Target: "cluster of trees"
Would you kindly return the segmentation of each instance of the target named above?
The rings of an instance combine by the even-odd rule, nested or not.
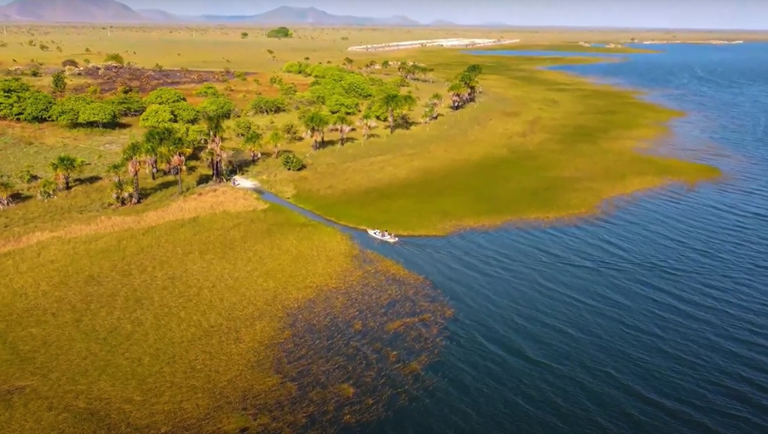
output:
[[[293,38],[293,32],[286,27],[279,27],[269,31],[267,34],[267,38],[275,38],[279,39],[288,38]]]
[[[117,125],[121,117],[141,114],[145,110],[145,105],[139,96],[131,91],[127,90],[113,97],[104,99],[97,99],[91,96],[81,95],[65,95],[66,89],[66,79],[61,72],[52,77],[51,92],[46,92],[34,88],[17,77],[0,80],[0,119],[36,123],[52,121],[71,127],[90,127],[109,128]]]
[[[454,111],[463,107],[467,104],[476,101],[477,96],[482,90],[479,83],[478,78],[482,72],[482,66],[474,64],[467,67],[463,72],[458,75],[453,83],[449,86],[448,91],[451,96],[451,105]]]
[[[87,164],[85,160],[66,154],[62,154],[48,164],[53,174],[53,179],[43,179],[33,173],[29,167],[26,167],[16,175],[16,179],[20,184],[32,185],[37,183],[37,198],[44,200],[54,198],[58,190],[70,190],[74,176],[82,172]],[[14,205],[19,195],[19,190],[12,177],[0,175],[0,210]]]

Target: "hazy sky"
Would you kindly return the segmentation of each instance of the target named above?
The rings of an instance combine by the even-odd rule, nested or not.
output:
[[[161,8],[173,13],[188,14],[257,14],[282,5],[307,7],[313,6],[331,13],[380,17],[396,15],[406,15],[421,22],[443,19],[465,24],[498,21],[516,25],[590,26],[737,29],[768,29],[768,0],[376,0],[155,0],[121,0],[133,8]],[[10,0],[0,0],[1,4]]]

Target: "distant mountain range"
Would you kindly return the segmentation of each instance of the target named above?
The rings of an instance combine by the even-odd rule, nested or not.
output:
[[[331,14],[313,7],[305,8],[283,6],[257,15],[206,15],[198,16],[173,14],[159,9],[134,9],[116,0],[14,0],[8,4],[0,7],[0,21],[5,22],[76,23],[227,23],[237,23],[259,25],[307,25],[330,26],[420,26],[424,24],[405,16],[396,16],[384,18],[363,17]],[[440,20],[429,24],[430,26],[449,27],[459,26],[454,23]]]

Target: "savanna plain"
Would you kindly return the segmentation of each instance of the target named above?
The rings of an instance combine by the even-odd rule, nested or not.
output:
[[[382,258],[359,249],[346,235],[228,185],[233,176],[248,177],[272,192],[329,219],[349,226],[386,228],[399,234],[442,235],[466,228],[497,225],[514,220],[551,219],[592,214],[608,198],[677,182],[692,184],[720,176],[716,168],[663,156],[653,150],[656,138],[667,133],[666,122],[683,114],[645,102],[636,94],[540,67],[594,61],[586,58],[475,56],[458,49],[436,48],[350,53],[349,46],[437,38],[466,37],[520,39],[519,43],[499,48],[642,52],[631,48],[584,48],[578,41],[616,43],[637,39],[719,39],[725,35],[702,33],[481,29],[294,28],[279,38],[266,37],[270,29],[227,27],[6,26],[0,38],[0,244],[0,426],[12,433],[153,432],[323,432],[380,417],[425,381],[421,372],[438,354],[450,308],[430,284]],[[752,40],[760,35],[730,34],[729,39]]]

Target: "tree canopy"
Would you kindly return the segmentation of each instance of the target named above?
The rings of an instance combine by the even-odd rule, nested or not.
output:
[[[286,38],[292,38],[293,34],[289,28],[285,27],[279,27],[269,31],[266,36],[269,38],[275,38],[279,39]]]

